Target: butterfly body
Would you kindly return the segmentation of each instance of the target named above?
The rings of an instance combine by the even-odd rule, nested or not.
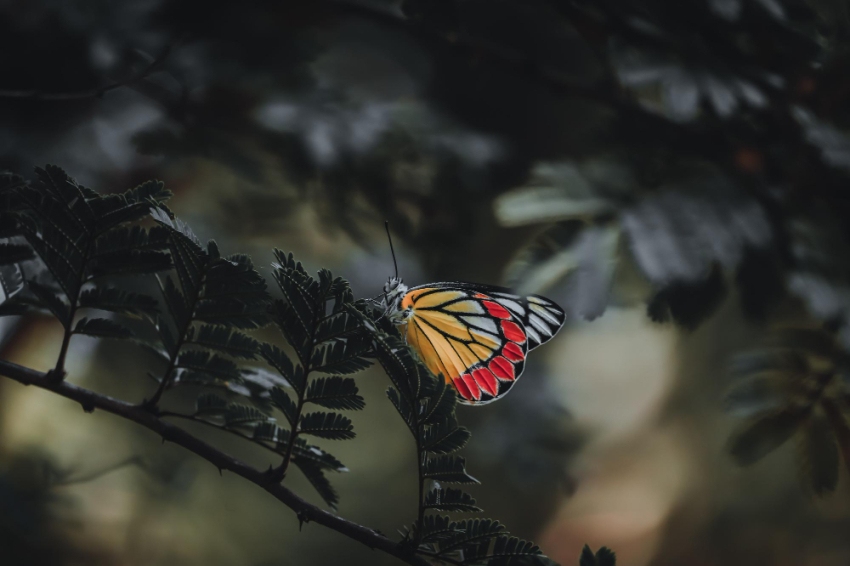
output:
[[[384,307],[390,321],[399,326],[408,344],[433,374],[443,376],[447,382],[453,385],[461,403],[476,405],[489,403],[505,395],[522,374],[528,352],[552,338],[562,328],[565,318],[564,311],[552,301],[536,295],[518,296],[503,288],[462,282],[441,282],[409,287],[396,277],[390,279],[384,288]]]

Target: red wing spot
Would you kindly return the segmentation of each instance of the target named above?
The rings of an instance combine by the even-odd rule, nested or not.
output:
[[[472,400],[472,394],[466,384],[462,378],[458,378],[451,380],[461,398],[468,400]]]
[[[522,328],[514,322],[503,320],[501,323],[502,329],[506,338],[512,342],[523,343],[526,341],[526,335]]]
[[[471,393],[473,400],[481,400],[481,390],[472,375],[466,373],[459,377],[465,382],[465,383]]]
[[[476,298],[484,298],[484,299],[488,298],[488,296],[481,293],[477,293],[473,296]]]
[[[472,373],[475,380],[483,391],[495,397],[498,393],[498,383],[494,375],[489,369],[484,368],[480,368],[473,371]]]
[[[504,347],[502,353],[506,358],[512,361],[522,361],[525,357],[520,347],[516,343],[512,342],[507,342]]]
[[[504,380],[513,381],[515,378],[514,365],[503,357],[497,356],[489,363],[489,368],[497,378]]]
[[[489,301],[481,301],[486,308],[491,316],[502,319],[510,319],[511,315],[507,309],[497,303]]]

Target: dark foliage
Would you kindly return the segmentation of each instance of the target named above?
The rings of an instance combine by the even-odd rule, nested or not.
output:
[[[488,519],[472,519],[457,521],[438,512],[473,513],[481,511],[472,497],[462,489],[442,486],[442,484],[477,484],[477,480],[466,472],[464,459],[456,454],[469,441],[469,431],[458,425],[455,415],[456,395],[440,376],[434,376],[412,356],[408,347],[403,344],[397,331],[378,313],[372,313],[371,322],[376,327],[374,338],[375,355],[394,385],[387,390],[387,395],[416,441],[420,491],[418,517],[412,525],[404,529],[405,540],[418,552],[438,560],[458,564],[549,564],[548,560],[534,544],[511,536],[501,523]]]
[[[850,430],[848,426],[847,395],[848,356],[831,333],[818,329],[786,329],[773,335],[761,349],[741,355],[734,363],[733,372],[737,378],[726,399],[727,411],[745,420],[729,439],[729,449],[734,459],[741,465],[750,465],[760,460],[795,437],[800,474],[804,485],[815,494],[821,496],[835,490],[839,474],[839,453],[847,466],[850,462]]]
[[[283,460],[266,474],[270,483],[283,481],[291,463],[299,468],[327,504],[335,509],[339,498],[326,473],[348,471],[338,459],[306,439],[347,440],[356,436],[350,419],[337,411],[365,408],[353,375],[368,367],[376,357],[394,383],[387,393],[413,435],[417,448],[419,497],[417,518],[401,543],[428,560],[467,564],[544,563],[537,546],[511,536],[498,521],[475,519],[454,521],[440,512],[480,512],[473,497],[460,489],[440,485],[479,483],[466,472],[464,459],[454,454],[468,442],[469,432],[456,423],[454,391],[413,359],[393,328],[362,301],[356,301],[346,281],[322,269],[314,279],[291,255],[276,250],[273,275],[283,298],[273,299],[247,255],[222,256],[213,240],[203,246],[186,223],[174,217],[161,201],[169,195],[160,184],[145,184],[122,195],[103,197],[77,184],[56,167],[39,170],[40,182],[33,186],[17,178],[6,178],[2,215],[12,223],[0,250],[9,271],[4,273],[4,314],[21,314],[36,308],[48,310],[66,326],[65,343],[73,333],[103,338],[128,338],[134,335],[130,328],[110,318],[75,317],[78,309],[99,309],[145,320],[155,329],[158,341],[139,340],[163,365],[154,395],[137,408],[160,418],[183,418],[214,427],[269,449]],[[118,266],[125,257],[140,260],[134,270],[158,282],[164,308],[152,297],[117,286],[100,286],[91,265]],[[186,383],[204,388],[190,414],[163,411],[158,405],[166,391]],[[287,349],[255,339],[248,332],[273,321],[287,342]],[[150,216],[159,226],[149,229],[127,224]],[[277,373],[241,364],[261,359]],[[285,427],[272,414],[280,412]]]

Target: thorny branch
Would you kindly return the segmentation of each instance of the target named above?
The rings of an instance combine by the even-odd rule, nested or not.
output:
[[[64,381],[51,380],[47,374],[4,360],[0,360],[0,374],[25,385],[31,385],[80,403],[84,411],[89,412],[99,409],[136,423],[160,435],[163,439],[183,447],[208,461],[221,470],[228,470],[265,490],[295,512],[302,522],[315,522],[340,533],[373,549],[380,550],[408,564],[416,566],[427,566],[431,563],[421,556],[415,554],[411,547],[393,541],[377,531],[348,520],[309,503],[281,484],[270,480],[268,474],[230,456],[175,425],[164,421],[158,414],[118,399],[100,394]]]
[[[34,90],[0,90],[0,98],[13,98],[48,101],[65,101],[82,100],[92,98],[102,98],[106,93],[119,88],[133,86],[158,70],[164,63],[175,45],[169,43],[156,58],[138,73],[125,80],[118,81],[96,88],[72,92],[59,92],[53,93]]]

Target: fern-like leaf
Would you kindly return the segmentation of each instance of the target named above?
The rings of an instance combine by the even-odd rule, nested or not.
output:
[[[445,456],[428,457],[425,462],[423,476],[442,483],[473,484],[479,484],[478,480],[467,474],[465,467],[465,460],[461,457],[449,455]]]
[[[230,328],[204,324],[196,332],[192,332],[188,339],[187,343],[224,353],[232,357],[242,359],[255,359],[260,347],[260,342],[237,330]]]
[[[52,290],[46,286],[34,281],[30,280],[25,282],[27,287],[38,300],[40,304],[49,310],[66,328],[70,327],[71,322],[70,317],[70,307]]]
[[[616,558],[615,553],[606,547],[602,547],[594,554],[588,545],[584,545],[580,558],[579,566],[616,566]]]
[[[336,375],[344,375],[356,373],[371,366],[370,362],[364,357],[371,349],[371,339],[366,336],[356,336],[345,339],[339,339],[315,349],[311,361],[311,370]]]
[[[306,393],[305,401],[323,406],[330,409],[357,410],[363,409],[365,403],[363,399],[358,393],[358,389],[353,379],[335,376],[318,378],[311,381]]]
[[[299,433],[307,434],[333,440],[341,440],[354,438],[355,436],[352,423],[350,419],[338,413],[318,412],[304,414],[299,425]]]
[[[312,459],[304,458],[297,454],[293,454],[292,461],[301,471],[314,488],[329,507],[336,510],[339,500],[339,496],[324,474],[323,468]]]
[[[463,448],[470,436],[468,429],[458,426],[455,418],[449,418],[427,428],[424,433],[422,440],[423,450],[435,454],[451,454]]]
[[[276,387],[270,391],[270,397],[272,404],[282,412],[292,427],[295,427],[298,416],[297,412],[298,410],[296,404],[284,390],[280,387]]]
[[[83,317],[77,323],[74,328],[73,333],[91,336],[95,337],[108,338],[124,339],[133,337],[133,332],[128,328],[112,320],[101,318],[91,318]]]
[[[229,360],[208,352],[196,350],[181,352],[176,361],[175,367],[199,376],[209,376],[214,379],[225,380],[238,380],[240,377],[240,372],[236,364]]]
[[[425,508],[444,511],[467,512],[479,512],[482,510],[476,506],[476,501],[467,493],[457,489],[449,488],[440,488],[438,487],[430,491],[425,498]]]
[[[112,287],[97,287],[81,292],[78,306],[137,316],[145,315],[150,316],[157,314],[159,309],[157,301],[150,296],[139,293],[131,292]]]

